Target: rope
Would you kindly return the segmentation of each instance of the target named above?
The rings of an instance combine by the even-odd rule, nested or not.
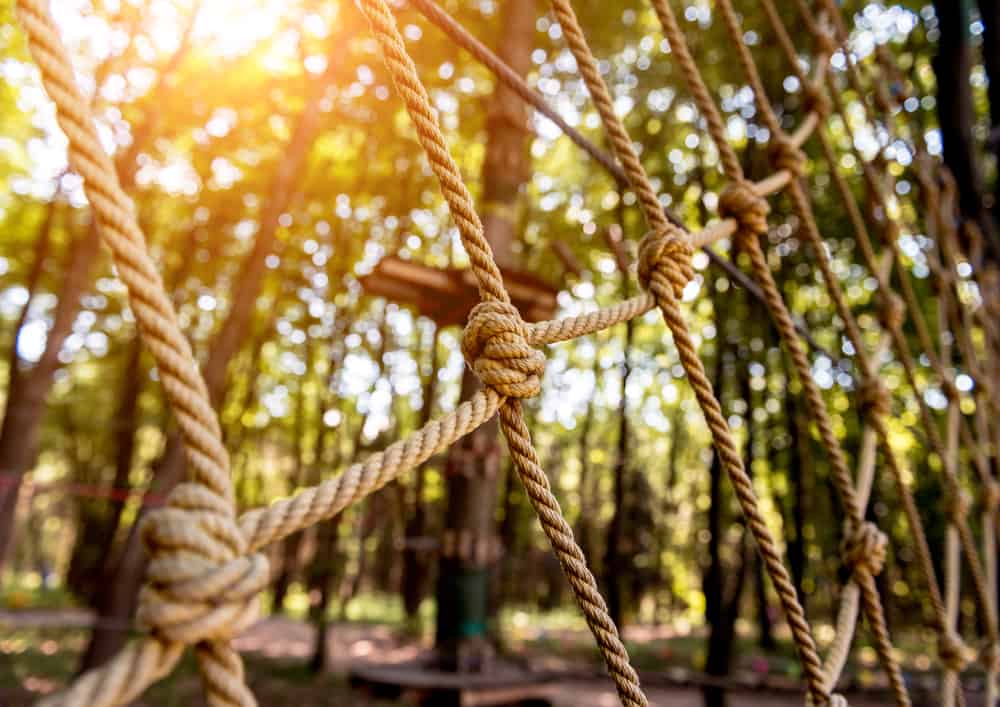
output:
[[[544,359],[527,345],[525,325],[510,301],[471,197],[448,150],[434,110],[385,0],[364,0],[360,4],[381,47],[395,85],[416,128],[421,143],[438,178],[452,217],[456,222],[479,284],[482,304],[473,311],[463,339],[463,353],[484,384],[500,395],[512,395],[500,409],[500,422],[518,472],[592,630],[623,703],[642,707],[648,704],[626,651],[590,572],[579,572],[583,555],[560,513],[558,523],[553,517],[560,508],[548,485],[537,482],[539,474],[544,478],[523,419],[519,399],[536,395],[540,389],[539,377],[544,367]],[[658,217],[668,223],[661,210]]]
[[[251,705],[255,702],[242,685],[242,660],[228,644],[229,638],[255,617],[258,607],[254,592],[267,580],[267,566],[264,557],[243,558],[244,542],[234,521],[228,458],[217,421],[197,365],[135,219],[132,203],[120,188],[114,166],[98,140],[89,106],[80,94],[69,58],[43,0],[18,0],[17,12],[47,92],[56,105],[58,123],[69,139],[69,164],[83,178],[84,190],[94,211],[101,237],[111,251],[119,276],[125,285],[144,341],[153,355],[170,405],[182,434],[191,481],[180,485],[168,498],[166,508],[151,513],[143,533],[152,556],[151,571],[140,596],[140,614],[158,638],[146,641],[112,661],[109,671],[93,673],[78,683],[85,692],[68,694],[69,704],[96,704],[95,698],[72,700],[73,695],[99,693],[112,704],[128,700],[170,668],[184,643],[200,643],[197,655],[209,705]],[[212,586],[214,593],[212,604],[205,601],[200,586]]]
[[[751,481],[746,473],[722,412],[692,341],[678,303],[678,287],[689,273],[690,246],[683,246],[687,234],[666,221],[657,198],[622,123],[615,114],[610,96],[569,0],[553,0],[554,11],[603,123],[614,152],[624,167],[651,230],[639,251],[647,254],[643,269],[643,285],[653,294],[677,346],[680,359],[709,427],[720,459],[732,482],[743,513],[757,542],[760,553],[781,601],[814,699],[821,704],[829,699],[822,687],[821,666],[804,612],[783,563],[782,557],[761,514]]]
[[[848,518],[843,554],[857,581],[880,656],[893,688],[897,704],[908,705],[909,701],[898,663],[893,654],[883,608],[873,580],[882,570],[887,539],[873,524],[863,522],[853,483],[844,453],[837,439],[822,395],[812,376],[811,368],[787,307],[774,280],[759,242],[759,237],[767,232],[768,205],[747,183],[732,147],[726,139],[719,110],[709,93],[703,78],[693,61],[684,35],[667,0],[653,0],[654,8],[678,62],[722,159],[724,170],[730,182],[718,200],[720,214],[731,215],[740,222],[740,245],[749,255],[756,281],[761,287],[765,301],[796,370],[811,418],[815,422],[834,473],[835,484]],[[787,171],[793,183],[803,174],[805,162],[797,142],[778,132],[772,147],[772,161],[777,169]],[[742,46],[742,33],[733,41]]]
[[[798,66],[794,46],[771,0],[760,1],[806,91],[808,114],[791,136],[783,132],[769,103],[730,0],[719,0],[723,17],[772,138],[770,152],[775,174],[756,184],[746,181],[719,114],[667,1],[651,0],[718,150],[729,184],[719,198],[721,222],[692,237],[665,212],[620,121],[569,0],[553,0],[554,9],[622,167],[563,122],[522,79],[430,0],[411,0],[416,6],[618,178],[634,188],[650,229],[639,245],[638,279],[647,293],[588,314],[527,325],[511,303],[471,197],[437,123],[437,117],[384,0],[361,2],[468,252],[482,301],[471,314],[462,339],[462,353],[485,387],[464,404],[333,479],[235,519],[228,458],[205,386],[113,167],[97,139],[89,109],[76,87],[72,67],[42,0],[18,0],[18,14],[69,143],[70,165],[81,175],[103,239],[109,247],[182,432],[191,480],[178,486],[141,529],[151,559],[137,614],[151,635],[129,644],[106,665],[80,676],[65,692],[42,700],[45,705],[114,705],[129,702],[175,666],[187,644],[194,646],[210,706],[255,705],[230,639],[255,619],[270,570],[260,548],[337,513],[415,467],[486,422],[497,412],[520,478],[595,637],[624,705],[647,705],[621,639],[543,471],[523,417],[520,400],[539,394],[546,357],[534,347],[590,334],[659,308],[670,330],[717,449],[786,614],[808,682],[810,703],[847,706],[843,696],[829,693],[844,662],[860,600],[899,705],[909,703],[892,651],[874,578],[883,570],[887,537],[862,517],[874,469],[874,444],[878,442],[897,484],[938,621],[939,651],[950,675],[957,675],[973,657],[953,628],[959,574],[948,570],[948,607],[943,604],[920,519],[901,467],[888,442],[884,420],[892,400],[876,375],[824,249],[809,201],[799,181],[808,164],[800,146],[817,131],[826,159],[834,165],[832,148],[820,127],[826,114],[844,109],[821,89],[826,61],[810,81]],[[837,641],[823,670],[804,614],[680,310],[679,300],[693,276],[692,251],[731,234],[748,253],[755,278],[791,357],[831,465],[847,517],[841,554],[853,571],[838,618]],[[775,284],[758,239],[768,229],[766,196],[787,188],[858,359],[858,391],[867,420],[862,468],[855,486],[808,364],[799,332]],[[949,547],[966,554],[991,642],[982,653],[994,695],[1000,653],[995,604],[988,589],[996,582],[995,560],[983,571],[966,518],[970,502],[959,485],[955,468],[958,428],[975,454],[986,496],[985,517],[991,524],[1000,504],[1000,483],[992,479],[984,449],[989,437],[988,385],[968,331],[969,313],[950,303],[956,262],[944,247],[942,263],[931,261],[941,287],[941,331],[955,322],[962,355],[979,381],[976,441],[961,423],[956,388],[948,388],[951,420],[945,478],[950,519]],[[888,221],[886,239],[903,287],[903,298],[896,296],[878,267],[856,203],[845,197],[849,215],[881,292],[879,318],[899,352],[914,392],[916,369],[901,329],[908,307],[920,340],[942,382],[950,382],[934,349],[899,254],[894,221]],[[947,179],[941,200],[933,181],[923,175],[933,216],[951,244],[955,231],[943,216],[954,207]],[[810,17],[805,23],[826,56],[837,50],[837,42]],[[869,164],[862,162],[866,183],[883,206],[886,197]],[[823,0],[842,37],[846,32],[831,0]],[[851,85],[861,86],[853,60],[846,51]],[[882,110],[892,110],[884,90],[873,97]],[[850,194],[841,175],[832,168],[841,195]]]

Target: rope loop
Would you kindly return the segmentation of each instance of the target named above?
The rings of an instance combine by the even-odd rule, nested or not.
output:
[[[862,377],[857,389],[859,401],[859,406],[863,414],[870,416],[884,417],[891,413],[891,395],[879,377],[873,374],[867,374]]]
[[[523,399],[539,395],[546,361],[544,354],[528,344],[526,338],[526,328],[517,308],[508,303],[489,301],[476,305],[471,311],[462,338],[461,346],[464,357],[483,384],[505,397]]]
[[[644,236],[639,245],[638,258],[638,278],[644,289],[649,290],[653,279],[658,275],[664,278],[671,286],[675,297],[680,298],[686,285],[694,278],[694,272],[691,261],[693,250],[689,235],[671,226],[659,231],[651,231]]]
[[[905,319],[905,315],[906,309],[904,300],[897,294],[889,290],[883,290],[880,294],[878,301],[878,318],[883,327],[888,331],[896,331],[901,328]]]
[[[805,172],[807,161],[805,154],[795,142],[786,133],[779,133],[772,137],[768,150],[771,163],[775,169],[788,171],[794,178],[801,178]]]
[[[943,665],[950,671],[957,673],[963,672],[975,657],[974,653],[964,642],[959,634],[953,630],[949,629],[938,635],[938,654]]]
[[[806,111],[814,113],[822,120],[826,120],[831,114],[833,110],[832,102],[822,84],[810,82],[803,87],[803,105]]]
[[[888,538],[874,523],[867,521],[858,524],[853,521],[848,521],[845,528],[841,549],[844,561],[855,573],[866,572],[874,577],[881,573],[885,562],[888,544]]]
[[[139,594],[138,620],[153,632],[169,640],[191,645],[204,641],[227,642],[255,621],[259,614],[259,594],[269,582],[270,574],[267,558],[259,553],[246,557],[246,543],[230,508],[224,506],[221,498],[202,484],[186,483],[178,486],[170,495],[167,507],[149,513],[141,529],[141,537],[151,557],[146,583]]]
[[[738,237],[742,238],[767,235],[768,227],[768,216],[770,212],[770,206],[765,198],[758,193],[752,183],[746,180],[738,180],[729,183],[721,193],[718,200],[718,213],[724,218],[731,218],[738,222],[739,226]]]

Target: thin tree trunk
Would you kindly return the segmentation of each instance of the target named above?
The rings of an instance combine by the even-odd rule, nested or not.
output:
[[[944,162],[954,177],[958,186],[960,207],[963,218],[975,222],[992,245],[995,259],[1000,253],[1000,244],[997,240],[997,230],[992,216],[983,200],[983,182],[973,134],[975,116],[970,79],[973,61],[970,39],[971,0],[934,0],[934,6],[939,28],[938,51],[932,63],[936,75],[938,92],[936,106],[942,140]]]
[[[297,190],[306,156],[319,131],[322,113],[321,103],[334,66],[339,66],[338,56],[329,57],[327,72],[312,85],[310,97],[297,122],[271,185],[258,234],[235,282],[233,304],[221,329],[209,350],[209,356],[203,368],[203,374],[211,401],[217,406],[223,397],[228,366],[246,336],[251,316],[263,281],[266,257],[274,251],[279,217],[287,208]],[[105,593],[106,600],[98,608],[99,620],[81,664],[83,671],[99,665],[118,651],[124,642],[124,634],[115,627],[126,623],[133,612],[145,569],[145,560],[136,529],[142,512],[130,531],[118,565],[113,590]],[[154,479],[148,493],[166,494],[182,479],[184,471],[183,449],[179,435],[175,432],[169,435],[163,454],[154,466]]]
[[[403,568],[402,591],[404,607],[408,619],[413,620],[417,615],[420,605],[427,595],[429,590],[428,581],[433,558],[425,542],[428,531],[425,492],[427,465],[422,463],[415,471],[410,514],[405,530],[405,541],[403,555]],[[430,346],[428,374],[424,382],[419,426],[424,427],[432,417],[440,368],[439,353],[439,343],[440,329],[435,326]]]
[[[96,256],[99,242],[97,224],[92,222],[70,247],[69,256],[51,327],[42,356],[32,368],[15,377],[8,393],[8,406],[0,430],[0,539],[0,571],[13,543],[17,502],[23,477],[33,466],[37,457],[40,428],[54,373],[61,365],[59,355],[79,311],[80,301],[89,281],[90,271]]]
[[[450,671],[478,671],[488,670],[493,652],[487,626],[490,574],[497,552],[496,508],[500,450],[497,437],[497,424],[495,418],[451,448],[447,465],[447,507],[437,590],[436,648],[439,666]],[[512,215],[528,175],[527,113],[524,106],[514,93],[497,83],[490,106],[486,152],[483,168],[483,202],[492,208],[483,209],[485,234],[501,267],[512,264],[516,224]],[[520,75],[526,75],[530,62],[536,17],[534,0],[508,0],[504,8],[503,24],[497,45],[499,54]],[[462,381],[462,400],[467,400],[480,384],[467,366]]]

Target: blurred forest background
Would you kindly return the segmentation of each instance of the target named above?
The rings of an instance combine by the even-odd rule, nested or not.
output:
[[[347,0],[53,0],[53,10],[114,159],[203,370],[224,429],[240,509],[265,504],[316,483],[456,406],[467,380],[456,322],[408,306],[418,294],[379,297],[363,285],[387,258],[434,268],[466,268],[468,260],[366,23]],[[67,170],[66,147],[8,0],[0,0],[0,392],[0,702],[36,696],[109,657],[127,638],[145,563],[136,524],[184,475],[179,439],[75,174]],[[641,668],[682,681],[702,675],[797,681],[798,669],[781,616],[660,316],[656,312],[603,333],[549,349],[543,394],[525,405],[544,466]],[[245,638],[253,689],[310,704],[310,685],[333,696],[353,662],[437,646],[452,669],[488,670],[496,651],[586,673],[599,664],[582,619],[497,436],[490,428],[343,513],[272,548],[268,630]],[[399,23],[497,247],[499,260],[567,315],[634,295],[635,282],[622,276],[644,231],[635,198],[546,119],[528,110],[414,9],[398,5]],[[842,510],[765,307],[700,253],[695,281],[684,294],[696,339],[775,533],[784,538],[791,573],[822,643],[831,639],[843,569],[838,555]],[[946,160],[959,183],[963,216],[995,235],[996,156],[1000,146],[1000,12],[996,0],[880,3],[846,0],[844,10],[857,60],[869,63],[877,46],[888,48],[905,79],[898,125]],[[711,144],[649,6],[629,1],[576,4],[606,80],[664,202],[694,230],[713,220],[723,179]],[[527,0],[476,0],[442,5],[529,80],[568,123],[601,146],[603,133],[561,32],[545,4]],[[846,449],[856,453],[861,438],[849,347],[784,199],[776,199],[769,238],[772,267],[787,300],[817,340],[811,363]],[[751,179],[767,176],[767,134],[710,0],[674,2]],[[871,510],[899,550],[877,581],[909,671],[928,671],[934,642],[920,618],[926,602],[891,479],[881,476]],[[843,89],[847,121],[833,116],[828,124],[844,172],[873,220],[851,141],[865,159],[878,155],[895,177],[898,209],[915,213],[912,152],[866,122],[855,92]],[[825,162],[810,141],[808,181],[838,275],[863,324],[875,325],[874,279],[862,266]],[[937,457],[927,454],[916,431],[917,404],[892,360],[882,377],[896,397],[892,441],[914,471],[912,484],[935,551],[944,540]],[[736,3],[772,100],[791,126],[802,115],[803,96],[755,0]],[[906,232],[899,240],[922,298],[934,291],[925,255],[932,245],[924,233]],[[850,673],[860,686],[879,685],[874,652],[861,635]],[[482,513],[466,557],[457,551],[458,507]],[[170,704],[190,704],[182,675],[149,697]],[[930,387],[924,399],[936,411],[947,404],[943,391]],[[725,241],[715,249],[747,271],[746,261]],[[956,369],[955,386],[967,393],[976,381]],[[806,60],[813,48],[805,34],[795,37]],[[707,704],[723,704],[725,696],[705,687]],[[778,2],[795,28],[795,3]],[[971,598],[961,613],[974,622]]]

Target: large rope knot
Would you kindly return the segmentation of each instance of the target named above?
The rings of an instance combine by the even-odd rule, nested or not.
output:
[[[777,170],[786,170],[795,178],[801,178],[805,172],[807,161],[805,154],[787,134],[781,133],[772,137],[768,150],[771,163]]]
[[[651,231],[645,235],[639,245],[638,260],[638,278],[644,289],[649,290],[656,275],[664,278],[670,285],[676,298],[681,298],[684,289],[694,276],[692,262],[693,248],[687,234],[673,226],[659,231]]]
[[[546,363],[544,355],[527,343],[525,325],[516,307],[508,303],[490,301],[478,304],[471,311],[463,336],[461,346],[464,357],[483,384],[505,397],[522,399],[537,396],[541,389],[541,379]]]
[[[950,671],[960,673],[965,670],[975,657],[974,651],[969,648],[955,631],[950,629],[940,634],[938,638],[938,654],[943,665]]]
[[[811,695],[807,695],[805,701],[806,707],[849,707],[849,704],[846,698],[842,695],[838,693],[831,693],[824,701],[817,706]]]
[[[859,405],[863,413],[869,416],[884,417],[891,413],[891,396],[888,390],[879,378],[875,375],[864,375],[858,385],[857,391],[859,400]]]
[[[898,294],[884,289],[880,294],[878,300],[878,318],[883,327],[888,331],[897,331],[902,327],[905,317],[905,302]]]
[[[729,183],[721,193],[718,200],[718,210],[720,217],[733,219],[740,225],[737,234],[740,238],[758,237],[766,235],[768,228],[768,216],[770,212],[770,206],[765,198],[758,193],[752,183],[746,180],[737,180]]]
[[[845,562],[855,573],[866,572],[874,577],[879,575],[883,569],[886,557],[888,544],[888,538],[874,523],[867,521],[858,524],[850,520],[845,528],[842,546],[842,554]]]
[[[151,557],[146,582],[139,595],[138,619],[153,632],[169,640],[191,645],[205,641],[227,642],[253,623],[259,615],[260,593],[268,584],[270,577],[268,561],[262,554],[247,555],[245,541],[227,501],[202,484],[186,483],[180,485],[171,493],[166,507],[150,513],[142,526],[141,535]]]

